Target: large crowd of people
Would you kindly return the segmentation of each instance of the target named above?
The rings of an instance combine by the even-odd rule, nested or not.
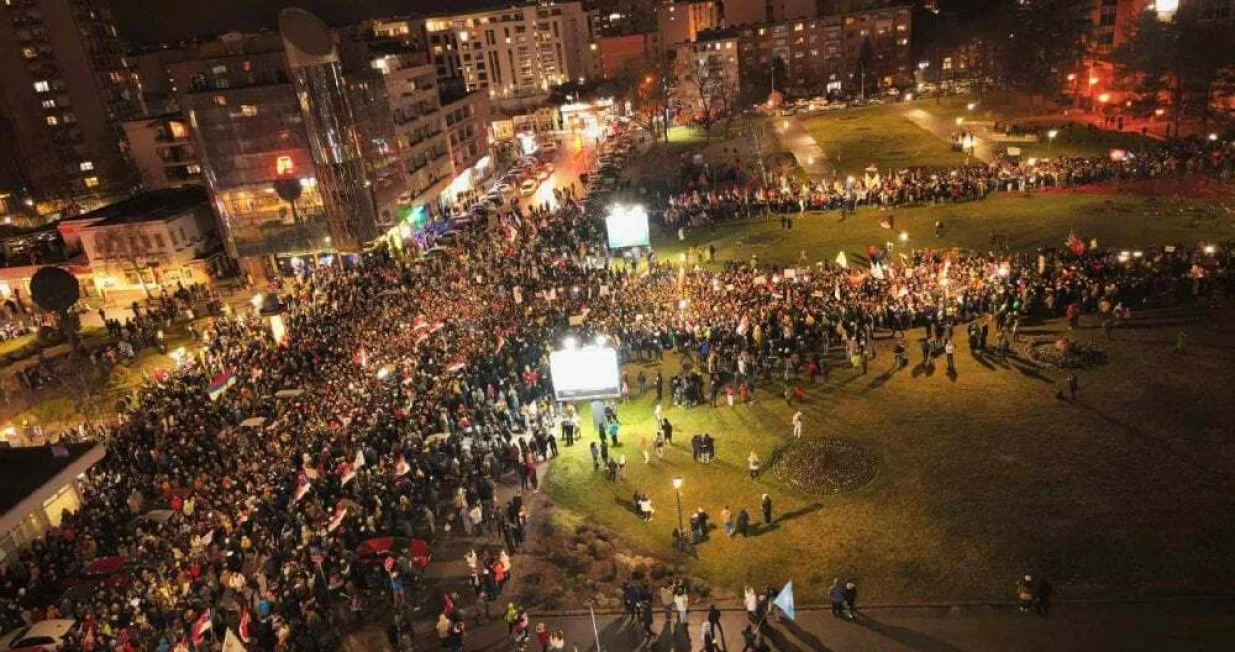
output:
[[[1150,151],[1118,153],[1115,157],[1062,157],[1043,159],[1001,159],[993,164],[977,164],[953,168],[913,168],[898,170],[867,169],[863,174],[826,182],[783,179],[775,183],[690,184],[665,199],[663,221],[671,227],[746,218],[770,212],[783,213],[825,210],[852,211],[861,206],[888,208],[983,199],[991,193],[1084,186],[1092,184],[1160,178],[1175,175],[1204,175],[1226,178],[1235,170],[1235,150],[1225,144],[1206,141],[1179,141]]]
[[[399,602],[423,588],[421,565],[404,541],[434,539],[450,529],[490,533],[498,542],[476,567],[478,592],[493,601],[509,573],[509,554],[519,549],[527,516],[521,500],[499,501],[498,484],[509,475],[534,491],[537,465],[557,450],[554,435],[572,408],[554,403],[546,356],[568,332],[607,335],[626,360],[678,350],[688,362],[672,384],[697,404],[727,387],[747,402],[759,388],[790,400],[788,386],[827,372],[830,350],[865,359],[878,335],[925,327],[943,332],[983,314],[1004,326],[1029,313],[1063,314],[1073,304],[1088,312],[1140,305],[1152,293],[1183,297],[1231,286],[1226,257],[1198,248],[1156,249],[1130,261],[1108,250],[1051,251],[1007,257],[954,251],[872,251],[871,267],[816,263],[790,267],[731,260],[718,272],[641,257],[638,265],[610,265],[597,203],[585,209],[574,192],[564,192],[561,207],[508,214],[492,232],[479,224],[420,256],[373,251],[355,266],[324,268],[280,281],[278,306],[268,300],[265,313],[213,318],[199,328],[200,351],[173,374],[146,385],[136,406],[102,436],[108,456],[87,475],[82,507],[6,566],[0,579],[0,619],[4,630],[53,617],[75,618],[81,625],[65,649],[188,649],[208,646],[230,628],[257,649],[318,649],[336,632],[340,610],[358,610],[367,594]],[[84,592],[64,591],[93,561],[112,556],[124,558],[125,570]],[[945,184],[972,183],[980,194],[1010,182],[994,169],[943,175]],[[913,172],[884,179],[865,193],[911,197],[922,178]],[[397,542],[390,557],[362,555],[366,543],[386,536]],[[461,650],[464,626],[444,610],[446,642]],[[277,340],[269,323],[279,308],[287,333]],[[706,462],[712,449],[701,444],[695,454]],[[1055,173],[1074,183],[1076,172],[1059,168]],[[1129,173],[1123,166],[1089,178]]]

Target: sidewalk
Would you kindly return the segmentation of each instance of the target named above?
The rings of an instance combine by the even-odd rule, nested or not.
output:
[[[1147,604],[1056,604],[1048,619],[1020,613],[1014,608],[891,608],[860,611],[855,623],[834,618],[828,610],[799,611],[797,623],[786,621],[765,627],[765,636],[774,651],[872,650],[885,651],[927,650],[936,652],[1006,650],[1226,650],[1235,638],[1235,602],[1197,603],[1188,602]],[[687,630],[675,625],[667,628],[662,613],[657,613],[653,627],[657,637],[645,645],[638,626],[614,615],[597,615],[595,631],[589,615],[543,618],[550,629],[564,631],[568,650],[595,651],[596,630],[604,652],[624,652],[632,650],[688,651],[701,649],[700,627],[708,608],[705,602],[689,613]],[[503,650],[512,649],[503,622],[473,631],[468,638],[467,650]],[[728,650],[742,651],[742,630],[750,623],[743,611],[724,611],[721,621]],[[531,613],[533,625],[543,620]]]
[[[931,133],[941,140],[951,144],[951,135],[957,128],[955,123],[936,116],[920,108],[908,108],[903,111],[902,115],[919,127]],[[974,133],[974,147],[973,156],[982,162],[989,163],[995,158],[989,142]]]
[[[814,138],[805,129],[797,116],[772,118],[773,128],[782,147],[790,151],[794,156],[798,164],[805,172],[808,178],[815,180],[835,177],[835,170],[828,162],[825,154]]]

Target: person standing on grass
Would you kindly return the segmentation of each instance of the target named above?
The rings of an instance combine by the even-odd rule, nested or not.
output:
[[[1026,574],[1023,578],[1017,580],[1015,586],[1018,602],[1018,609],[1023,613],[1029,613],[1034,598],[1033,589],[1033,579],[1031,575]]]
[[[1079,380],[1077,373],[1073,371],[1069,373],[1067,381],[1071,401],[1075,402],[1077,396]]]
[[[599,449],[596,442],[592,441],[590,444],[590,452],[593,463],[594,471],[599,471],[600,467],[599,454]]]
[[[844,613],[844,605],[845,597],[844,588],[840,583],[839,578],[835,578],[829,590],[829,596],[831,604],[831,612],[834,617],[843,617]]]
[[[851,620],[856,620],[856,610],[857,590],[855,582],[847,582],[844,588],[844,600],[848,618]]]
[[[765,526],[770,526],[772,523],[772,502],[768,493],[763,493],[761,500],[761,509]]]
[[[674,590],[673,602],[678,614],[678,622],[683,628],[687,627],[688,623],[689,599],[686,585],[684,581],[679,580]]]
[[[759,474],[760,468],[760,459],[753,449],[748,457],[748,466],[750,477],[752,481],[756,480]]]
[[[803,415],[800,409],[794,413],[792,418],[793,436],[796,438],[800,438],[802,434],[803,424]]]
[[[723,509],[721,515],[721,519],[726,536],[731,538],[734,534],[733,515],[728,505],[726,504]]]
[[[947,370],[954,373],[956,371],[954,359],[955,348],[951,339],[948,339],[945,344],[945,352],[947,363]]]
[[[743,508],[739,512],[737,519],[736,532],[743,537],[748,537],[749,529],[750,517],[747,511]]]
[[[665,628],[669,627],[672,623],[672,616],[674,604],[674,592],[672,583],[667,583],[659,591],[659,597],[662,604],[665,620]]]

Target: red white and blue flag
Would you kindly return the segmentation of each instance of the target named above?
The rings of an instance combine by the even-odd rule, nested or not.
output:
[[[356,477],[356,470],[352,463],[346,463],[341,464],[339,468],[340,481],[342,486],[344,486]]]
[[[210,609],[206,609],[201,615],[192,627],[192,641],[195,646],[199,646],[206,632],[212,630],[212,618]]]
[[[294,503],[302,499],[308,492],[313,487],[306,474],[303,472],[298,475],[297,486],[294,493]]]
[[[216,400],[229,388],[234,385],[236,381],[233,369],[229,368],[223,372],[211,379],[207,389],[208,395],[212,401]]]
[[[244,610],[241,615],[238,628],[238,633],[239,637],[244,643],[248,643],[250,639],[250,632],[251,616],[249,610]]]
[[[328,522],[328,532],[332,532],[339,527],[348,513],[348,508],[340,506],[335,508],[335,510]]]

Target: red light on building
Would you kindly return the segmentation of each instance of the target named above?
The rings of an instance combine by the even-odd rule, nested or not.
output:
[[[295,167],[291,157],[289,156],[279,156],[276,160],[276,176],[288,176],[293,175],[295,171]]]

